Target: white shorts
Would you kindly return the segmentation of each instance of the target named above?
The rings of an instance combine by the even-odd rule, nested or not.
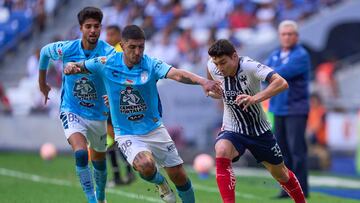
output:
[[[80,133],[86,137],[89,147],[93,149],[98,152],[106,152],[107,148],[106,147],[106,140],[107,136],[106,125],[106,121],[98,121],[85,119],[78,115],[70,112],[60,112],[60,119],[62,122],[66,138],[69,139],[70,136],[75,133]]]
[[[143,151],[151,152],[155,159],[158,166],[163,167],[171,167],[176,166],[183,163],[183,161],[179,155],[174,143],[167,131],[165,127],[161,126],[157,128],[149,133],[148,134],[139,136],[139,135],[116,136],[116,140],[118,143],[119,148],[125,156],[128,162],[132,165],[135,158],[137,154]]]

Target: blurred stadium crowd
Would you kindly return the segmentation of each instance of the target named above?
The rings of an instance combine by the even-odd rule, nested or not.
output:
[[[110,0],[102,9],[104,14],[103,23],[104,32],[100,38],[105,39],[105,27],[115,24],[121,28],[129,24],[137,24],[143,28],[147,37],[147,41],[145,53],[163,60],[176,67],[187,69],[196,73],[204,73],[204,67],[208,58],[207,49],[211,43],[220,38],[226,38],[236,45],[240,52],[243,47],[263,44],[277,39],[277,26],[280,21],[287,19],[294,20],[300,24],[310,18],[315,14],[335,5],[344,0],[202,0]],[[4,56],[8,51],[14,51],[21,40],[33,37],[33,35],[39,35],[46,30],[46,26],[57,13],[58,8],[66,4],[69,0],[0,0],[0,57]],[[314,88],[317,93],[312,96],[307,134],[309,135],[310,141],[323,146],[327,146],[326,135],[325,118],[326,110],[322,101],[330,98],[336,95],[336,85],[333,78],[333,73],[336,66],[334,59],[330,59],[314,68]],[[28,59],[27,66],[27,78],[21,82],[32,95],[29,112],[50,111],[43,106],[43,99],[37,88],[39,46]],[[53,62],[50,74],[53,88],[53,94],[60,95],[62,63]],[[54,36],[54,41],[75,39],[81,37],[78,25],[74,20],[74,27],[61,36]],[[0,98],[5,113],[11,114],[12,110],[11,105],[0,83]],[[58,101],[52,101],[51,112],[58,112]]]

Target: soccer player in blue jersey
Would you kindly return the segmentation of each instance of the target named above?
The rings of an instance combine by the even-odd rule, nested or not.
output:
[[[104,80],[110,106],[110,110],[116,138],[120,149],[126,157],[128,162],[138,171],[143,179],[149,182],[156,184],[159,190],[161,199],[166,202],[172,203],[176,201],[175,196],[163,175],[158,172],[156,164],[163,167],[175,185],[182,202],[187,203],[191,203],[195,202],[194,194],[191,183],[182,165],[183,161],[180,157],[174,144],[163,124],[161,117],[161,104],[156,85],[158,80],[165,78],[188,84],[201,85],[206,92],[211,91],[221,93],[220,82],[211,81],[186,71],[175,68],[157,59],[144,55],[145,37],[144,31],[139,27],[135,25],[130,25],[125,27],[122,33],[122,40],[121,45],[123,49],[123,53],[117,53],[107,57],[101,57],[89,60],[82,63],[69,63],[64,70],[64,74],[87,73],[96,75]]]
[[[80,183],[87,198],[89,203],[101,202],[105,202],[105,188],[107,176],[105,154],[106,156],[106,123],[108,110],[103,101],[102,96],[106,94],[103,82],[101,79],[93,74],[78,74],[80,75],[63,76],[62,81],[62,87],[60,113],[60,118],[63,124],[65,135],[75,154],[76,170]],[[45,105],[48,99],[48,94],[51,89],[46,81],[46,75],[49,59],[56,60],[62,60],[64,64],[71,62],[81,61],[92,58],[107,55],[115,52],[112,46],[103,41],[99,40],[102,19],[103,15],[100,9],[93,7],[87,7],[78,12],[78,19],[83,38],[72,41],[62,41],[48,44],[41,49],[39,68],[39,83],[40,89],[45,97]],[[96,196],[94,190],[92,173],[88,165],[88,144],[91,154],[91,158],[94,169],[94,176],[96,187]]]

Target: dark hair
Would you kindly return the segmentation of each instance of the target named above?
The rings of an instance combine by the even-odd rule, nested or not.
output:
[[[235,48],[231,42],[225,39],[221,39],[216,41],[209,47],[208,54],[212,57],[217,57],[225,55],[227,56],[231,56],[236,52]]]
[[[79,24],[81,25],[88,19],[94,19],[99,21],[100,24],[102,21],[103,15],[102,11],[98,8],[94,7],[85,7],[77,14]]]
[[[106,30],[110,30],[111,29],[117,31],[115,32],[121,33],[121,28],[119,26],[115,25],[110,25],[106,27]]]
[[[122,32],[122,39],[127,40],[132,39],[136,40],[140,39],[144,39],[145,41],[145,34],[144,32],[139,26],[135,25],[127,25]]]

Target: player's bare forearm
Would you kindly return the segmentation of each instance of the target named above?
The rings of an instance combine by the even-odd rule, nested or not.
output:
[[[167,78],[172,79],[179,82],[186,84],[197,85],[203,85],[206,83],[206,79],[197,75],[192,73],[185,70],[184,70],[173,68],[172,67],[167,75]]]
[[[64,74],[68,75],[73,74],[86,73],[90,72],[85,68],[85,63],[83,62],[70,62],[68,63],[67,63],[64,69]]]
[[[211,91],[221,95],[222,94],[221,83],[218,81],[209,80],[192,73],[187,71],[174,68],[171,68],[166,77],[177,81],[182,83],[196,85],[201,85],[203,88],[206,94],[207,94]]]
[[[47,70],[39,70],[39,79],[38,79],[40,91],[41,91],[45,98],[44,102],[46,105],[48,98],[49,100],[48,96],[49,92],[51,89],[51,87],[47,84],[46,79]]]
[[[288,88],[288,84],[284,78],[283,78],[278,74],[274,74],[270,79],[269,84],[264,90],[254,95],[254,98],[257,103],[260,102],[261,102],[278,94]]]
[[[38,81],[41,88],[41,84],[42,85],[46,84],[46,80],[47,70],[39,70],[39,74]]]

